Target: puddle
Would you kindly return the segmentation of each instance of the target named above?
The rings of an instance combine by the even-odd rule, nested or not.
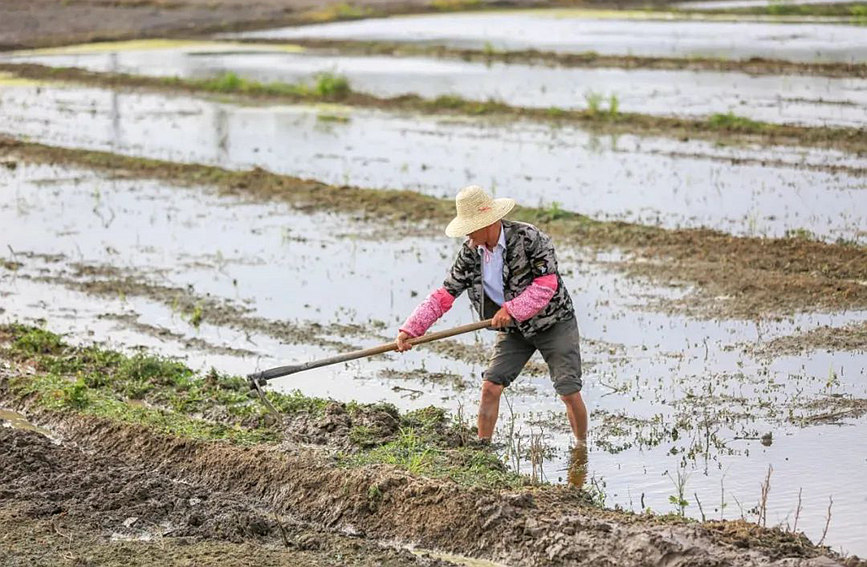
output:
[[[0,409],[0,427],[9,427],[17,429],[35,432],[53,439],[51,432],[46,429],[37,426],[28,421],[25,416],[17,412],[1,408]]]
[[[667,15],[650,13],[634,17],[617,13],[599,14],[577,10],[529,10],[519,11],[422,15],[374,19],[247,32],[228,37],[280,39],[317,38],[420,43],[443,45],[459,48],[522,50],[533,49],[568,53],[595,52],[608,55],[632,55],[671,57],[712,57],[740,60],[754,57],[807,62],[829,61],[840,62],[861,62],[867,58],[867,27],[851,25],[828,25],[820,23],[779,23],[755,21],[693,21],[680,19],[662,20]]]
[[[198,328],[168,297],[125,294],[94,296],[74,284],[102,278],[75,269],[77,265],[110,266],[161,287],[183,289],[250,309],[253,317],[312,325],[355,324],[362,330],[344,339],[366,347],[386,341],[424,294],[438,286],[458,243],[440,236],[375,237],[377,226],[357,223],[342,215],[303,214],[278,203],[256,203],[220,196],[206,188],[176,188],[149,181],[109,179],[85,170],[19,163],[14,170],[0,168],[0,219],[3,259],[22,263],[16,271],[0,269],[1,321],[46,319],[53,331],[67,333],[69,342],[101,340],[120,349],[142,345],[164,354],[183,357],[191,367],[239,373],[333,355],[339,350],[305,340],[283,341],[269,334],[267,328],[241,329],[212,320],[207,309]],[[577,307],[586,372],[584,394],[592,415],[588,482],[604,490],[607,504],[641,511],[643,505],[661,513],[671,511],[672,475],[687,474],[687,514],[698,517],[697,494],[708,517],[739,518],[736,497],[748,517],[769,464],[774,465],[768,523],[791,519],[801,487],[804,502],[799,524],[816,541],[822,534],[829,495],[834,497],[833,518],[826,542],[854,553],[867,553],[861,533],[867,462],[856,448],[863,445],[862,420],[803,428],[788,422],[783,412],[798,401],[836,394],[867,398],[864,355],[839,352],[815,352],[803,357],[757,358],[745,347],[820,325],[840,325],[864,319],[866,313],[804,314],[777,322],[704,321],[646,311],[640,307],[652,298],[680,296],[684,291],[652,287],[605,269],[608,258],[593,258],[583,250],[558,249],[562,274]],[[433,404],[474,414],[483,364],[442,356],[423,346],[402,356],[392,355],[318,369],[273,381],[273,387],[344,400],[389,401],[406,410]],[[545,374],[522,376],[509,396],[521,436],[541,430],[554,452],[545,461],[545,476],[555,482],[566,482],[570,443],[562,408]],[[436,328],[455,326],[471,320],[467,300],[462,298]],[[606,416],[623,414],[645,425],[606,432]],[[250,352],[242,356],[189,345],[177,337],[193,337],[208,345],[229,346]],[[494,334],[478,333],[460,340],[471,349],[487,352]],[[503,436],[511,416],[504,403],[498,433]],[[437,373],[459,376],[458,382],[428,379]],[[759,437],[772,431],[773,445],[765,447]],[[726,506],[718,508],[722,484]],[[519,465],[529,473],[526,458]]]
[[[862,126],[867,112],[867,79],[839,79],[811,76],[755,76],[731,72],[561,68],[516,64],[468,62],[419,57],[353,56],[342,57],[264,46],[210,43],[171,42],[168,46],[128,42],[93,50],[89,45],[10,55],[0,60],[37,63],[57,67],[77,67],[99,72],[181,77],[190,79],[209,78],[231,71],[247,79],[265,82],[309,82],[318,72],[336,72],[346,76],[355,90],[385,97],[414,93],[428,98],[451,94],[474,100],[497,99],[514,106],[531,107],[586,108],[593,92],[603,97],[602,110],[609,107],[611,95],[617,98],[619,111],[658,115],[703,116],[725,111],[767,122],[818,125]]]
[[[599,136],[572,126],[554,126],[523,121],[497,121],[420,116],[334,107],[300,106],[245,107],[196,98],[127,93],[91,88],[0,86],[0,131],[52,145],[110,151],[123,154],[176,161],[215,164],[232,169],[253,167],[327,182],[373,188],[402,188],[450,198],[459,187],[475,182],[531,206],[548,206],[556,202],[565,209],[608,220],[624,220],[668,227],[709,227],[740,235],[783,236],[787,230],[802,229],[827,240],[867,241],[867,183],[863,177],[866,159],[835,151],[782,147],[717,147],[711,143],[631,136]],[[339,114],[342,120],[322,120]]]

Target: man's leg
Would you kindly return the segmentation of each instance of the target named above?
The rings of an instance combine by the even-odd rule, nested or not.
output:
[[[555,389],[565,404],[568,419],[575,438],[580,443],[586,442],[588,423],[587,411],[580,393],[582,387],[581,374],[581,363],[577,322],[573,319],[557,323],[545,331],[533,337],[533,342],[542,354],[548,366]]]
[[[500,398],[503,391],[518,375],[535,350],[534,346],[524,339],[519,332],[499,332],[487,370],[484,372],[478,418],[478,438],[484,440],[488,440],[492,438],[498,416]]]
[[[586,443],[586,439],[588,427],[588,417],[586,408],[579,390],[571,394],[560,396],[566,406],[567,417],[576,440],[582,443]]]
[[[477,422],[479,439],[488,440],[492,438],[498,416],[500,398],[504,389],[504,385],[496,384],[486,380],[482,382],[481,398]]]

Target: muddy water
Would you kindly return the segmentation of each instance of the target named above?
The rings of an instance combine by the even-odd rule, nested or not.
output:
[[[245,107],[192,98],[39,85],[0,85],[0,131],[59,146],[108,150],[128,155],[215,164],[230,168],[262,167],[268,170],[335,183],[374,188],[404,188],[436,196],[451,196],[458,187],[475,181],[500,195],[507,194],[532,207],[554,204],[598,218],[626,220],[671,227],[706,226],[741,235],[784,235],[787,230],[804,229],[822,238],[867,241],[867,193],[863,173],[867,160],[840,152],[782,147],[719,148],[710,143],[630,136],[598,136],[571,126],[556,126],[511,120],[500,122],[407,115],[329,106]]]
[[[265,46],[205,43],[179,44],[164,49],[161,43],[130,42],[98,51],[80,46],[9,56],[12,62],[33,62],[51,66],[84,68],[92,71],[197,78],[215,77],[230,71],[254,81],[294,83],[311,80],[315,74],[328,71],[345,75],[356,90],[386,97],[415,93],[428,98],[452,94],[475,100],[497,99],[514,106],[533,107],[586,108],[594,94],[603,97],[602,108],[609,108],[611,95],[616,97],[619,111],[661,115],[698,116],[727,111],[762,121],[799,124],[861,126],[867,113],[867,79],[835,79],[811,76],[751,76],[746,74],[693,71],[558,68],[500,63],[489,64],[416,57],[398,58],[379,56],[341,57]]]
[[[530,49],[574,53],[594,51],[602,54],[683,57],[698,56],[737,59],[756,57],[797,61],[863,62],[867,57],[867,28],[853,25],[825,25],[818,23],[781,24],[756,21],[698,21],[671,19],[651,13],[599,13],[577,10],[532,10],[520,11],[424,15],[375,19],[248,32],[239,35],[249,38],[285,39],[318,38],[425,43],[464,48],[521,50]]]
[[[289,321],[317,333],[315,324],[356,323],[360,331],[334,337],[363,347],[387,340],[422,296],[439,284],[457,243],[437,235],[422,234],[382,239],[377,228],[337,215],[303,215],[279,204],[248,202],[219,196],[206,188],[181,189],[145,181],[108,179],[88,171],[18,163],[16,169],[0,168],[0,222],[4,260],[22,263],[17,270],[0,269],[1,321],[44,319],[74,342],[96,340],[127,348],[142,345],[185,359],[196,369],[217,368],[238,373],[331,355],[339,351],[303,337],[281,341],[260,329],[245,329],[217,320],[206,308],[201,326],[195,327],[169,294],[140,295],[133,289],[112,296],[94,295],[81,285],[109,276],[102,270],[81,270],[79,265],[111,267],[166,289],[191,289],[196,295],[225,300],[271,322]],[[608,271],[605,263],[617,258],[589,256],[585,251],[560,248],[561,270],[574,299],[583,337],[585,395],[592,414],[588,480],[604,490],[608,505],[671,512],[672,476],[687,475],[687,514],[699,517],[696,495],[708,517],[741,517],[736,498],[749,517],[768,466],[773,464],[768,519],[770,524],[792,519],[799,487],[804,489],[799,527],[816,539],[820,538],[829,495],[835,500],[827,542],[865,555],[862,514],[867,493],[860,479],[867,473],[861,420],[802,428],[784,420],[789,407],[800,414],[798,402],[835,393],[867,398],[864,355],[832,352],[764,360],[750,354],[751,347],[799,330],[863,319],[864,313],[804,315],[778,322],[699,321],[647,311],[641,306],[655,298],[679,296],[684,290],[655,288]],[[276,380],[272,386],[345,400],[390,401],[405,409],[435,404],[473,415],[482,365],[435,354],[420,347],[407,354],[335,366]],[[545,375],[523,376],[508,396],[522,436],[541,430],[554,451],[544,465],[547,479],[565,482],[570,442],[560,404]],[[439,329],[471,320],[467,300],[462,298],[438,325]],[[640,427],[624,426],[620,435],[605,426],[605,417],[621,413],[642,421]],[[462,338],[463,343],[484,352],[491,343],[492,333]],[[213,351],[222,345],[250,351],[242,356]],[[505,404],[499,431],[502,439],[511,417]],[[758,438],[772,431],[774,444],[765,448]],[[447,381],[432,379],[438,372],[458,377]]]
[[[0,427],[11,427],[11,428],[37,432],[48,437],[52,437],[49,431],[33,424],[23,415],[17,412],[1,408],[0,409]]]

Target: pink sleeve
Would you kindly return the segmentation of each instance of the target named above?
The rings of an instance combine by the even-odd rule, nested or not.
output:
[[[414,338],[423,335],[432,324],[451,308],[455,299],[445,288],[440,288],[433,292],[420,304],[416,308],[399,330],[405,332]]]
[[[535,279],[524,291],[512,300],[505,302],[504,306],[511,316],[518,321],[524,321],[530,319],[542,310],[549,302],[554,295],[558,287],[557,277],[556,274],[550,274]]]

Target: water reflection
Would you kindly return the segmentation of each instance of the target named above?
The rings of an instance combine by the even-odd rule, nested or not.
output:
[[[586,443],[581,443],[571,449],[571,453],[568,472],[568,483],[578,488],[582,488],[586,480],[588,461],[588,447]]]

